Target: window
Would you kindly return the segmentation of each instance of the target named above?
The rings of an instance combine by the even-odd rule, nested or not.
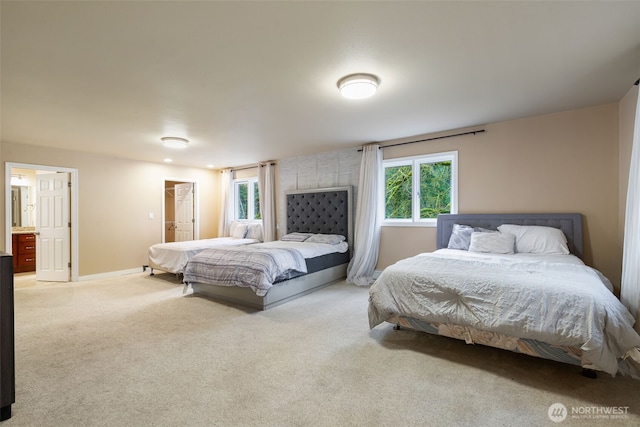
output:
[[[381,198],[384,202],[384,218],[383,225],[426,225],[435,226],[437,215],[443,213],[457,213],[457,152],[448,152],[424,156],[387,160],[383,161],[384,181],[382,188],[384,194]]]
[[[259,204],[259,194],[257,178],[250,178],[246,179],[240,179],[234,180],[234,219],[241,220],[256,220],[261,219]]]

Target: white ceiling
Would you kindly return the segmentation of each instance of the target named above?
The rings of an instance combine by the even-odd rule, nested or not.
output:
[[[229,167],[350,147],[367,143],[619,101],[640,75],[640,2],[363,2],[187,2],[183,1],[93,2],[1,2],[1,142],[54,147],[157,162],[171,156],[179,165]],[[335,82],[344,75],[360,72],[377,74],[381,82],[376,97],[357,101],[340,98]],[[161,136],[180,136],[192,141],[186,150],[172,151],[161,146]]]

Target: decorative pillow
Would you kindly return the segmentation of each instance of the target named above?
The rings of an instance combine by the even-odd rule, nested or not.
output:
[[[512,234],[500,232],[499,233],[479,232],[473,232],[471,235],[469,250],[471,252],[476,252],[502,254],[513,254],[516,240],[516,236]]]
[[[295,232],[291,233],[288,233],[281,237],[282,242],[283,241],[305,242],[312,234],[308,233],[304,233]]]
[[[495,230],[486,229],[481,227],[471,227],[467,225],[454,224],[450,238],[447,248],[450,249],[469,250],[470,239],[473,232],[484,232],[497,233],[497,231]]]
[[[262,241],[263,239],[263,231],[262,224],[260,223],[249,223],[248,225],[247,232],[245,236],[245,238],[250,239],[254,239]]]
[[[340,243],[346,240],[345,236],[333,234],[313,234],[304,242],[317,243],[321,243],[335,245]]]
[[[480,227],[474,227],[474,231],[477,232],[485,232],[494,233],[499,232],[496,230],[488,229]]]
[[[469,247],[471,235],[474,231],[473,227],[467,226],[469,225],[454,224],[447,248],[452,249],[469,250]]]
[[[243,239],[244,239],[247,233],[248,228],[246,223],[241,223],[237,221],[233,221],[230,226],[230,237],[234,238]]]
[[[560,229],[552,227],[542,226],[527,226],[508,224],[503,224],[498,227],[499,231],[514,234],[516,237],[516,252],[523,253],[552,254],[570,254],[568,247],[566,237]]]

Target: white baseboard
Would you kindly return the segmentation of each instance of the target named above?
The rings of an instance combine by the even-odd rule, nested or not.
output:
[[[92,275],[80,276],[78,281],[85,281],[96,280],[114,277],[131,274],[138,273],[142,271],[140,267],[132,269],[100,273]]]

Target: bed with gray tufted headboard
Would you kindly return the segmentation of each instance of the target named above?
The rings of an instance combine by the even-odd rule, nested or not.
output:
[[[332,234],[345,236],[350,249],[346,252],[329,254],[305,259],[308,273],[274,283],[262,297],[248,287],[228,286],[189,280],[189,263],[185,272],[185,284],[191,286],[194,293],[212,298],[261,310],[270,308],[320,289],[346,277],[346,272],[353,244],[352,219],[352,187],[338,187],[286,192],[287,214],[286,225],[287,229],[281,235],[292,233]]]
[[[455,214],[437,216],[436,252],[420,254],[400,261],[384,270],[370,289],[369,319],[371,329],[386,321],[400,327],[463,340],[470,344],[481,344],[585,367],[590,377],[597,369],[613,375],[620,373],[640,378],[640,372],[631,360],[640,361],[640,336],[633,330],[633,318],[612,292],[612,285],[602,274],[583,263],[582,215],[571,213],[533,214]]]

